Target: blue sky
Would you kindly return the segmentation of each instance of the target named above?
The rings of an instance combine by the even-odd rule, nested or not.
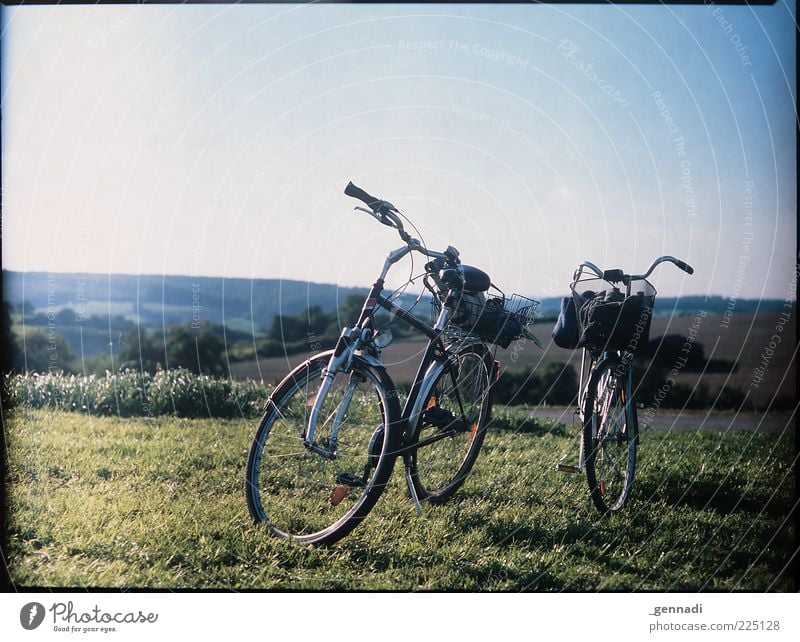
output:
[[[356,203],[341,194],[348,179],[393,202],[414,221],[431,247],[457,246],[465,262],[483,267],[504,290],[544,296],[565,293],[574,265],[587,258],[603,266],[640,270],[659,254],[673,254],[695,265],[694,277],[667,268],[654,280],[661,293],[784,297],[796,264],[795,3],[764,7],[357,5],[38,7],[3,8],[3,261],[5,269],[274,277],[357,285],[372,283],[387,252],[399,244],[392,232],[351,209]],[[393,283],[409,273],[406,265]]]

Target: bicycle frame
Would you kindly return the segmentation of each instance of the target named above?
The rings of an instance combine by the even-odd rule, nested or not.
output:
[[[443,369],[448,366],[448,351],[443,338],[443,332],[456,306],[460,294],[458,290],[450,289],[442,305],[436,323],[432,326],[383,295],[386,275],[391,267],[412,251],[416,250],[434,258],[449,258],[444,254],[430,251],[412,243],[389,253],[379,276],[368,293],[356,323],[352,326],[343,328],[327,367],[323,371],[323,381],[313,403],[304,439],[305,447],[325,458],[334,458],[339,428],[342,424],[353,392],[358,382],[352,381],[347,388],[334,418],[330,437],[324,446],[317,445],[313,440],[321,409],[336,373],[347,370],[354,361],[361,361],[374,366],[383,367],[379,351],[372,341],[374,335],[373,316],[378,307],[386,310],[427,337],[428,342],[401,413],[401,444],[393,453],[394,456],[403,456],[406,464],[406,481],[418,514],[422,513],[421,503],[416,493],[412,479],[411,455],[419,449],[455,435],[455,430],[442,431],[414,443],[408,441],[423,409],[419,407]],[[493,384],[499,370],[497,361],[488,376]],[[397,394],[393,383],[389,394]]]
[[[385,278],[390,268],[413,250],[408,245],[389,252],[380,275],[373,285],[366,298],[358,318],[354,326],[343,328],[327,368],[323,372],[323,382],[312,407],[304,440],[306,447],[319,451],[314,445],[314,434],[321,407],[336,373],[349,367],[353,359],[357,357],[373,365],[383,366],[382,362],[371,354],[363,352],[360,348],[368,346],[374,329],[372,325],[373,315],[377,307],[382,307],[419,331],[430,339],[415,379],[412,390],[403,412],[404,418],[410,400],[414,399],[425,371],[434,360],[434,356],[444,355],[444,349],[439,335],[449,319],[450,307],[444,304],[434,327],[430,327],[414,315],[383,296]],[[346,404],[342,403],[334,421],[334,432],[338,429],[337,421],[346,409]],[[348,395],[355,384],[351,384],[346,394],[346,400],[350,400]]]
[[[408,427],[415,425],[410,420],[416,415],[412,413],[420,398],[428,391],[425,385],[426,378],[432,381],[438,376],[439,370],[429,370],[434,363],[446,367],[448,354],[442,335],[460,295],[459,291],[452,289],[448,292],[435,324],[431,326],[412,313],[398,305],[383,295],[385,277],[392,266],[412,251],[416,250],[434,258],[448,258],[445,254],[430,251],[414,244],[391,251],[387,257],[380,275],[368,294],[355,325],[342,330],[327,368],[323,372],[323,382],[313,404],[304,440],[306,447],[324,456],[330,456],[335,445],[335,439],[356,382],[348,387],[334,421],[329,448],[321,448],[314,444],[314,434],[321,407],[336,373],[347,369],[353,360],[361,360],[372,365],[383,367],[378,350],[370,350],[373,333],[373,315],[378,307],[383,308],[424,335],[429,339],[401,414],[404,439],[400,449],[393,454],[407,456],[412,450],[429,445],[452,435],[453,431],[445,431],[412,445],[405,444]],[[496,373],[489,373],[493,380]]]

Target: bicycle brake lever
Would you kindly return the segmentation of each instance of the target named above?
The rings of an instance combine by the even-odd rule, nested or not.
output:
[[[354,209],[363,212],[367,214],[379,222],[383,224],[391,227],[391,224],[384,214],[379,214],[369,209],[359,206],[355,206]]]

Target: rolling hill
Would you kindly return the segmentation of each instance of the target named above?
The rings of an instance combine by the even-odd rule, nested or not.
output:
[[[252,279],[174,275],[83,274],[3,271],[3,297],[15,310],[25,306],[29,315],[53,315],[57,325],[56,331],[67,339],[77,353],[89,356],[106,350],[108,343],[138,323],[145,326],[164,327],[201,321],[225,325],[231,330],[250,334],[268,328],[276,314],[294,315],[315,304],[327,311],[335,310],[350,293],[366,294],[367,288],[351,288],[330,284],[277,279]],[[711,315],[724,313],[730,302],[724,297],[685,296],[680,298],[664,297],[656,300],[656,316],[678,316],[702,309]],[[781,310],[782,300],[737,300],[735,310],[737,314]],[[560,298],[541,298],[540,315],[552,319],[558,313]],[[44,316],[38,316],[39,323],[46,322]]]

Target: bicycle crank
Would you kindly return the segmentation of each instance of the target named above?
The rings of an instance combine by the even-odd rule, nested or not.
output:
[[[422,420],[426,423],[442,430],[448,430],[456,432],[464,432],[468,431],[472,428],[469,423],[457,418],[450,412],[437,406],[433,406],[425,410],[422,416]]]

